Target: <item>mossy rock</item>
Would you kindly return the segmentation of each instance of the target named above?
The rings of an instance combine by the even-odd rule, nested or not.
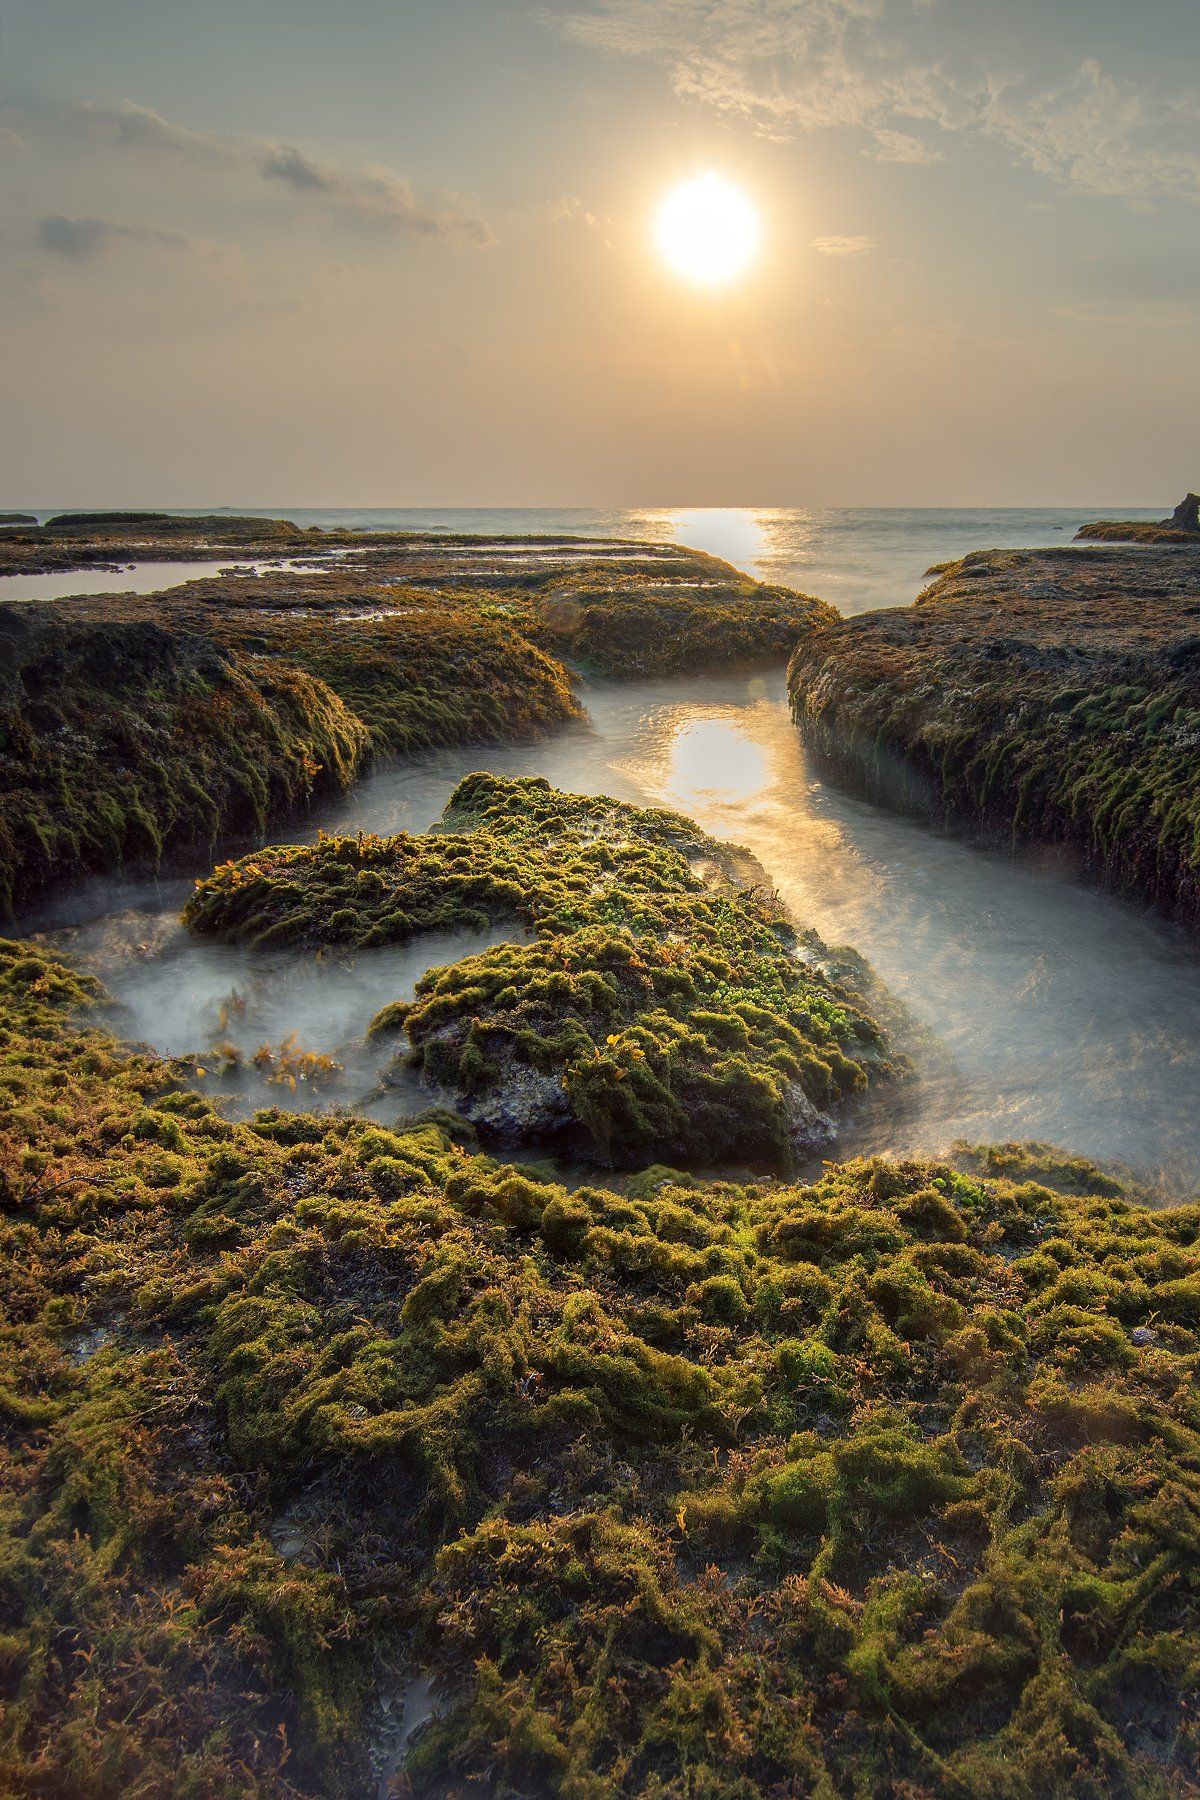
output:
[[[352,1116],[226,1118],[170,1064],[122,1048],[95,1025],[96,984],[36,949],[0,942],[0,1258],[6,1299],[0,1471],[0,1783],[12,1793],[209,1793],[337,1800],[369,1784],[368,1753],[408,1668],[435,1678],[436,1718],[410,1746],[406,1775],[415,1792],[765,1794],[1188,1795],[1200,1781],[1193,1699],[1200,1670],[1200,1427],[1193,1395],[1200,1348],[1200,1208],[1149,1211],[1077,1157],[1012,1145],[946,1160],[831,1164],[816,1184],[706,1182],[658,1167],[621,1183],[573,1188],[491,1161],[428,1120],[396,1132]]]
[[[426,931],[512,921],[535,940],[497,946],[422,977],[413,1001],[382,1008],[372,1030],[406,1035],[406,1059],[496,1142],[562,1140],[611,1165],[634,1166],[661,1154],[697,1165],[724,1159],[777,1168],[832,1135],[839,1105],[906,1068],[854,981],[833,970],[828,951],[810,936],[802,948],[757,865],[743,852],[716,843],[679,815],[559,792],[541,780],[510,781],[478,773],[458,785],[439,829],[419,836],[323,838],[313,845],[273,848],[222,866],[200,883],[184,914],[192,928],[215,936],[276,944],[360,946],[399,941]]]
[[[1200,923],[1200,609],[1200,548],[1192,547],[978,552],[943,568],[914,605],[852,618],[801,640],[788,670],[793,712],[807,743],[828,775],[879,802],[910,813],[966,826],[991,843],[1061,845],[1076,865],[1102,883],[1150,902],[1194,926]]]

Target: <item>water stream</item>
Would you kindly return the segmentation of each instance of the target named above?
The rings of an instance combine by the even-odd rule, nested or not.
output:
[[[541,774],[561,787],[678,808],[715,835],[740,841],[754,851],[800,922],[861,951],[942,1047],[923,1058],[920,1081],[894,1105],[869,1112],[855,1127],[851,1149],[936,1150],[956,1139],[1040,1138],[1127,1167],[1172,1195],[1200,1191],[1200,951],[1185,933],[1139,908],[1093,890],[1046,860],[990,853],[840,794],[816,779],[789,718],[781,672],[764,678],[716,677],[583,686],[591,722],[529,745],[456,748],[377,768],[350,793],[280,838],[332,831],[424,829],[436,819],[457,780],[477,766],[510,775]],[[342,964],[192,942],[174,922],[187,885],[137,892],[108,883],[75,900],[76,917],[92,920],[75,945],[91,953],[124,1008],[127,1032],[166,1051],[206,1051],[229,1027],[228,994],[249,996],[248,1014],[235,1018],[243,1052],[294,1035],[297,1046],[335,1056],[349,1074],[324,1097],[360,1100],[374,1089],[380,1067],[358,1042],[371,1015],[388,1000],[405,996],[424,967],[463,954],[478,942],[421,941]],[[313,1104],[318,1092],[233,1078],[242,1103]],[[378,1117],[411,1110],[419,1096],[392,1093],[369,1102]]]

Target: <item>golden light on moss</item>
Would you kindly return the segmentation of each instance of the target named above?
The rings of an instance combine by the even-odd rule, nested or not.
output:
[[[713,287],[726,284],[744,272],[757,255],[762,231],[757,211],[743,190],[711,170],[674,188],[663,201],[656,219],[656,243],[666,263],[676,273],[698,285]]]

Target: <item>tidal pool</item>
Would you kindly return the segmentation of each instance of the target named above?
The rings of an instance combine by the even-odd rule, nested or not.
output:
[[[239,560],[229,557],[189,561],[150,560],[118,563],[108,567],[0,576],[0,604],[123,593],[157,594],[199,579],[208,579],[223,573],[248,574],[318,571],[336,551],[323,552],[321,558]]]
[[[1088,887],[1045,857],[1016,858],[979,848],[839,793],[816,777],[789,717],[782,672],[765,678],[727,677],[584,686],[582,694],[593,724],[529,746],[457,750],[378,770],[318,820],[324,830],[421,830],[435,820],[455,782],[472,768],[543,776],[563,787],[679,809],[712,833],[750,847],[800,923],[862,952],[935,1041],[919,1053],[920,1080],[911,1091],[867,1112],[842,1147],[903,1152],[939,1150],[957,1139],[1037,1138],[1125,1166],[1174,1195],[1200,1191],[1200,949],[1184,931],[1140,908]]]
[[[388,1122],[428,1107],[433,1097],[415,1078],[390,1068],[398,1046],[393,1038],[368,1042],[366,1032],[374,1014],[391,1001],[410,999],[425,970],[525,936],[518,926],[499,926],[482,932],[429,932],[405,944],[340,955],[211,943],[191,935],[178,921],[188,886],[173,883],[154,905],[113,912],[58,935],[59,945],[101,977],[114,1001],[106,1020],[123,1039],[149,1045],[163,1055],[197,1058],[196,1085],[228,1102],[235,1115],[272,1104],[293,1111],[345,1105]]]
[[[788,715],[782,671],[763,678],[736,676],[583,686],[591,722],[529,745],[457,748],[377,768],[349,794],[276,838],[309,839],[317,831],[425,829],[437,818],[458,779],[477,767],[508,775],[541,775],[562,787],[679,809],[712,833],[750,847],[800,923],[862,951],[932,1039],[919,1052],[919,1082],[865,1112],[842,1142],[845,1150],[929,1151],[967,1139],[1037,1138],[1125,1166],[1171,1195],[1200,1192],[1200,950],[1184,932],[1146,911],[1085,886],[1047,860],[991,853],[841,794],[816,778]],[[425,967],[481,946],[422,941],[342,962],[190,943],[173,920],[187,884],[155,897],[100,883],[72,903],[94,934],[134,903],[144,920],[158,914],[167,934],[143,956],[93,952],[108,987],[127,1008],[126,1032],[172,1052],[207,1049],[228,992],[250,993],[254,1010],[241,1040],[247,1050],[294,1032],[305,1047],[345,1063],[340,1093],[394,1117],[402,1097],[375,1093],[380,1063],[360,1043],[368,1018],[389,999],[404,997]],[[265,1097],[283,1104],[313,1104],[310,1094],[266,1082]]]

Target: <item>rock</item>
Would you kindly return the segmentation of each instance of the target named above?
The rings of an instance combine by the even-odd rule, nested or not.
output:
[[[1080,553],[1070,548],[977,552],[945,571],[912,605],[851,617],[799,646],[790,666],[791,707],[811,753],[825,775],[876,803],[919,817],[966,826],[985,842],[1050,847],[1108,886],[1134,895],[1200,929],[1200,534],[1178,543]]]
[[[1174,510],[1169,521],[1162,522],[1189,532],[1200,533],[1200,496],[1190,491]]]
[[[1135,1346],[1142,1347],[1154,1345],[1157,1341],[1157,1333],[1149,1327],[1138,1327],[1133,1329],[1130,1335],[1131,1341]]]

